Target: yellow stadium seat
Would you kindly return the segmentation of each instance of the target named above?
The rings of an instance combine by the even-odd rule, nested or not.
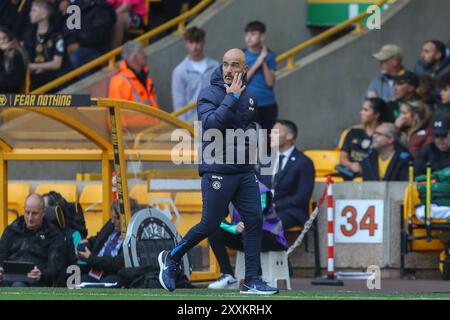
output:
[[[345,139],[348,133],[351,129],[352,128],[348,128],[344,130],[341,134],[339,139],[338,144],[336,147],[336,151],[337,150],[341,151],[344,143],[345,141]]]
[[[149,199],[148,192],[148,185],[146,184],[138,184],[134,186],[133,186],[130,191],[129,196],[137,201],[139,205],[147,205],[149,202],[148,197]]]
[[[42,195],[51,191],[55,191],[59,193],[69,202],[76,202],[78,201],[78,197],[77,186],[74,184],[53,184],[49,183],[47,184],[41,184],[36,187],[35,192],[35,193],[40,194]]]
[[[79,202],[83,209],[86,223],[86,226],[88,230],[88,236],[93,236],[102,228],[103,224],[102,204],[103,200],[102,185],[100,184],[89,184],[84,187],[81,193]]]
[[[175,197],[174,201],[175,205],[181,213],[182,212],[202,212],[202,196],[201,192],[178,192]]]
[[[309,150],[304,152],[306,156],[308,156],[313,162],[315,167],[316,173],[316,177],[323,177],[331,174],[336,173],[335,167],[340,163],[340,150]]]
[[[30,185],[23,183],[8,183],[8,219],[14,219],[19,215],[24,215],[24,203],[26,198],[30,193]],[[8,223],[13,222],[8,220]]]

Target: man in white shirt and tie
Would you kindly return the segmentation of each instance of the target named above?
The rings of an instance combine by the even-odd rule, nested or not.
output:
[[[313,162],[299,150],[294,145],[298,132],[297,126],[292,121],[286,120],[278,120],[272,129],[271,140],[271,148],[278,146],[279,150],[273,172],[272,176],[260,175],[259,179],[272,190],[277,213],[282,221],[284,229],[288,229],[294,226],[303,226],[309,217],[309,202],[313,192],[315,176],[315,171]]]

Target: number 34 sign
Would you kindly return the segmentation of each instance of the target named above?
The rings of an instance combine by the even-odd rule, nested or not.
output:
[[[335,205],[335,243],[382,243],[383,239],[383,227],[384,201],[380,200],[336,200]]]

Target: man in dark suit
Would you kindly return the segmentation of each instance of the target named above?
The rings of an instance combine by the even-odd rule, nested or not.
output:
[[[408,170],[411,159],[410,154],[403,148],[398,145],[399,135],[398,131],[393,123],[383,123],[377,127],[373,133],[373,149],[368,156],[362,163],[362,176],[364,181],[408,181]]]
[[[279,151],[272,175],[260,175],[259,179],[272,190],[274,197],[276,211],[283,224],[283,229],[288,229],[294,226],[303,226],[309,217],[309,203],[313,192],[315,176],[315,170],[313,162],[294,146],[298,131],[296,126],[293,122],[286,120],[278,120],[273,127],[271,135],[271,148],[278,147]]]

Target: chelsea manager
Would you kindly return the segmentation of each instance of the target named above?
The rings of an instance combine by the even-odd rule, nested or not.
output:
[[[252,138],[256,139],[256,127],[253,121],[256,114],[256,99],[246,91],[246,73],[248,69],[244,52],[239,49],[231,49],[225,53],[222,65],[216,69],[211,78],[211,84],[199,93],[197,108],[199,120],[202,126],[202,154],[204,162],[199,165],[199,170],[201,178],[203,209],[201,221],[192,228],[188,232],[179,244],[170,251],[162,251],[158,257],[160,268],[159,280],[163,288],[173,292],[175,287],[181,259],[188,251],[217,230],[228,211],[230,201],[241,215],[245,228],[243,236],[245,256],[245,279],[240,289],[240,293],[251,294],[273,294],[278,293],[278,289],[269,286],[259,277],[262,228],[262,212],[259,188],[255,173],[255,168],[250,159],[254,158],[251,154],[249,143],[244,139],[236,139],[227,135],[230,131],[247,133]],[[205,141],[209,130],[221,133],[223,138],[222,148],[216,148],[212,155],[207,155],[208,146],[218,141]],[[236,161],[244,151],[245,161]]]

